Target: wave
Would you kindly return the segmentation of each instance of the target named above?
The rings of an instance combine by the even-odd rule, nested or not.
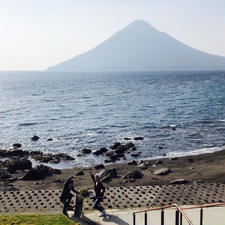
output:
[[[164,157],[161,156],[163,155],[150,157],[145,158],[141,158],[138,160],[149,160],[165,158],[178,157],[182,157],[195,155],[199,155],[203,154],[212,153],[220,151],[225,150],[225,145],[218,147],[208,147],[194,150],[190,151],[175,152],[171,152],[167,153],[168,154]]]
[[[43,124],[43,122],[38,123],[36,122],[28,122],[26,123],[21,123],[17,125],[20,126],[33,126]]]
[[[225,148],[225,146],[221,146],[219,147],[208,147],[194,150],[185,152],[175,152],[167,154],[167,156],[183,156],[194,155],[198,155],[208,153],[212,153],[224,150]]]
[[[42,101],[47,102],[55,102],[57,100],[51,99],[42,99]]]

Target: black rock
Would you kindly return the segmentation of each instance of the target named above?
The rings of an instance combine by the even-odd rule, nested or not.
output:
[[[102,164],[98,164],[100,165],[96,165],[95,168],[96,170],[100,169],[104,169],[106,167]]]
[[[172,158],[168,158],[171,160],[178,160],[178,157],[170,157]]]
[[[107,159],[103,161],[106,163],[111,163],[112,161],[113,160]]]
[[[107,182],[111,181],[111,178],[109,173],[108,175],[107,175],[100,180],[103,182]]]
[[[122,158],[122,156],[118,154],[114,154],[110,156],[111,161],[115,161],[120,159],[121,156]]]
[[[176,130],[176,127],[174,126],[170,126],[170,129],[174,131]]]
[[[99,150],[94,150],[93,149],[92,154],[97,155],[99,155],[104,154]]]
[[[7,160],[6,165],[7,170],[11,173],[16,171],[17,170],[24,170],[32,168],[32,164],[30,160],[26,159],[22,159],[24,158],[20,159],[19,158],[17,159],[13,159]]]
[[[145,138],[143,137],[134,137],[134,140],[137,140],[135,141],[139,140],[143,140]]]
[[[92,150],[91,149],[87,149],[85,148],[86,149],[82,149],[82,153],[84,154],[88,154],[92,152]]]
[[[136,163],[139,165],[144,163],[144,161],[142,160],[140,160]]]
[[[48,163],[54,160],[54,158],[52,154],[45,154],[41,155],[36,155],[32,156],[32,158],[39,162],[44,163]]]
[[[129,160],[127,164],[130,165],[137,165],[137,161],[135,160]]]
[[[5,170],[4,169],[0,169],[0,181],[3,180],[10,178],[10,177],[9,173]]]
[[[5,150],[0,150],[0,157],[7,157],[7,151]]]
[[[123,182],[124,184],[130,182],[135,182],[135,179],[133,178],[127,178],[129,179],[125,179]]]
[[[115,153],[120,154],[120,153],[124,153],[127,149],[124,145],[120,145],[116,148]]]
[[[187,160],[189,161],[187,162],[193,162],[195,160],[191,157],[190,156]]]
[[[107,150],[105,147],[101,147],[103,148],[100,148],[100,151],[103,153],[108,152],[108,148]]]
[[[53,141],[53,138],[48,138],[47,141]]]
[[[116,142],[112,145],[114,146],[109,147],[112,149],[116,149],[122,144],[120,142]]]
[[[29,152],[28,151],[24,151],[20,149],[14,149],[16,150],[12,150],[6,151],[6,157],[15,157],[13,156],[20,157],[24,157],[29,155]]]
[[[61,170],[60,169],[56,169],[54,168],[48,167],[48,172],[51,174],[61,174]]]
[[[143,164],[139,164],[138,167],[140,170],[146,170],[148,167],[149,166],[145,163],[141,163]]]
[[[110,151],[106,153],[105,156],[110,157],[115,154],[115,151]]]
[[[162,169],[155,170],[153,173],[156,175],[167,175],[172,171],[168,168],[160,168]]]
[[[30,153],[29,151],[29,155],[32,156],[30,157],[38,155],[42,155],[44,154],[40,151],[32,151]]]
[[[111,178],[117,178],[117,169],[115,168],[111,168],[113,169],[109,169],[108,172],[110,174]]]
[[[157,160],[155,163],[155,165],[163,164],[163,161],[161,160]]]
[[[125,148],[128,149],[130,149],[134,147],[134,144],[131,142],[129,142],[125,144]]]
[[[117,178],[117,170],[118,169],[115,168],[106,170],[105,169],[99,172],[98,174],[100,178],[103,182],[107,182],[111,180],[113,178]]]
[[[83,171],[79,171],[74,175],[79,176],[85,175],[84,174],[84,172]]]
[[[14,149],[21,148],[23,146],[19,143],[14,143],[12,146]]]
[[[48,176],[52,176],[52,175],[49,170],[49,167],[45,166],[41,164],[41,165],[36,166],[36,167],[29,170],[21,179],[24,180],[36,180],[43,179]]]
[[[144,176],[142,172],[138,170],[133,170],[135,171],[130,171],[128,174],[123,177],[123,179],[140,179]]]
[[[54,158],[66,161],[69,160],[74,160],[76,159],[72,157],[67,154],[63,153],[60,153],[53,156],[53,158]]]
[[[170,181],[170,184],[185,184],[189,182],[185,179],[178,179],[176,180]]]
[[[136,149],[136,147],[134,146],[130,148],[131,151],[135,151]]]
[[[125,137],[124,140],[131,140],[131,138]]]
[[[93,154],[98,155],[104,154],[104,153],[108,151],[106,148],[100,148],[102,149],[92,151]]]
[[[36,141],[40,139],[41,138],[35,135],[31,138],[32,141]]]

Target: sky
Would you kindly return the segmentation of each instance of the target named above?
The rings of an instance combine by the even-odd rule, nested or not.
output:
[[[0,0],[0,70],[44,70],[59,63],[89,50],[93,48],[105,40],[137,19],[141,19],[151,24],[153,27],[170,35],[176,39],[192,47],[205,52],[217,55],[225,56],[225,0]]]

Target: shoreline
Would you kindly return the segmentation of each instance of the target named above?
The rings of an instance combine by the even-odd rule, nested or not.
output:
[[[53,163],[44,163],[36,162],[34,159],[30,158],[28,159],[31,160],[33,166],[39,165],[41,164],[52,167],[52,168],[57,169],[64,170],[68,169],[79,168],[81,167],[86,168],[93,167],[101,163],[107,165],[114,165],[126,163],[128,161],[133,159],[134,160],[152,161],[155,160],[165,159],[173,157],[178,157],[178,158],[191,156],[195,156],[205,154],[209,154],[217,152],[222,151],[225,149],[225,145],[220,145],[222,146],[217,146],[207,147],[199,149],[188,151],[174,152],[170,152],[165,155],[166,156],[161,155],[150,157],[137,157],[130,159],[123,160],[121,163],[121,161],[117,161],[109,163],[104,163],[104,161],[98,163],[87,165],[80,165],[80,166],[73,163],[73,161],[62,161],[57,164]],[[86,155],[84,155],[80,157],[86,157]],[[102,157],[100,156],[95,156],[98,157]],[[68,165],[69,163],[69,167]]]
[[[92,188],[92,182],[87,171],[91,170],[94,173],[98,173],[104,169],[107,170],[117,169],[117,177],[110,179],[104,183],[106,187],[117,186],[125,186],[168,185],[173,181],[188,183],[225,183],[225,147],[220,151],[196,155],[188,156],[154,159],[150,160],[145,159],[142,163],[140,159],[137,159],[135,165],[128,165],[126,162],[113,164],[105,164],[99,169],[95,169],[94,166],[88,167],[76,167],[68,169],[62,169],[60,174],[54,174],[43,179],[34,181],[35,180],[24,181],[26,180],[17,179],[25,173],[21,171],[11,175],[16,179],[7,181],[7,184],[12,185],[17,190],[50,190],[61,189],[65,180],[70,176],[74,175],[74,182],[75,186],[81,189],[84,188]],[[139,171],[143,174],[143,178],[126,180],[125,181],[124,176],[135,170]],[[171,171],[165,175],[155,175],[154,172],[163,168],[167,168]]]

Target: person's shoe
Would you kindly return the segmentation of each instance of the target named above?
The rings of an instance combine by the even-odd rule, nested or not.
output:
[[[100,217],[105,217],[106,215],[107,214],[103,211],[102,211],[99,216]]]

